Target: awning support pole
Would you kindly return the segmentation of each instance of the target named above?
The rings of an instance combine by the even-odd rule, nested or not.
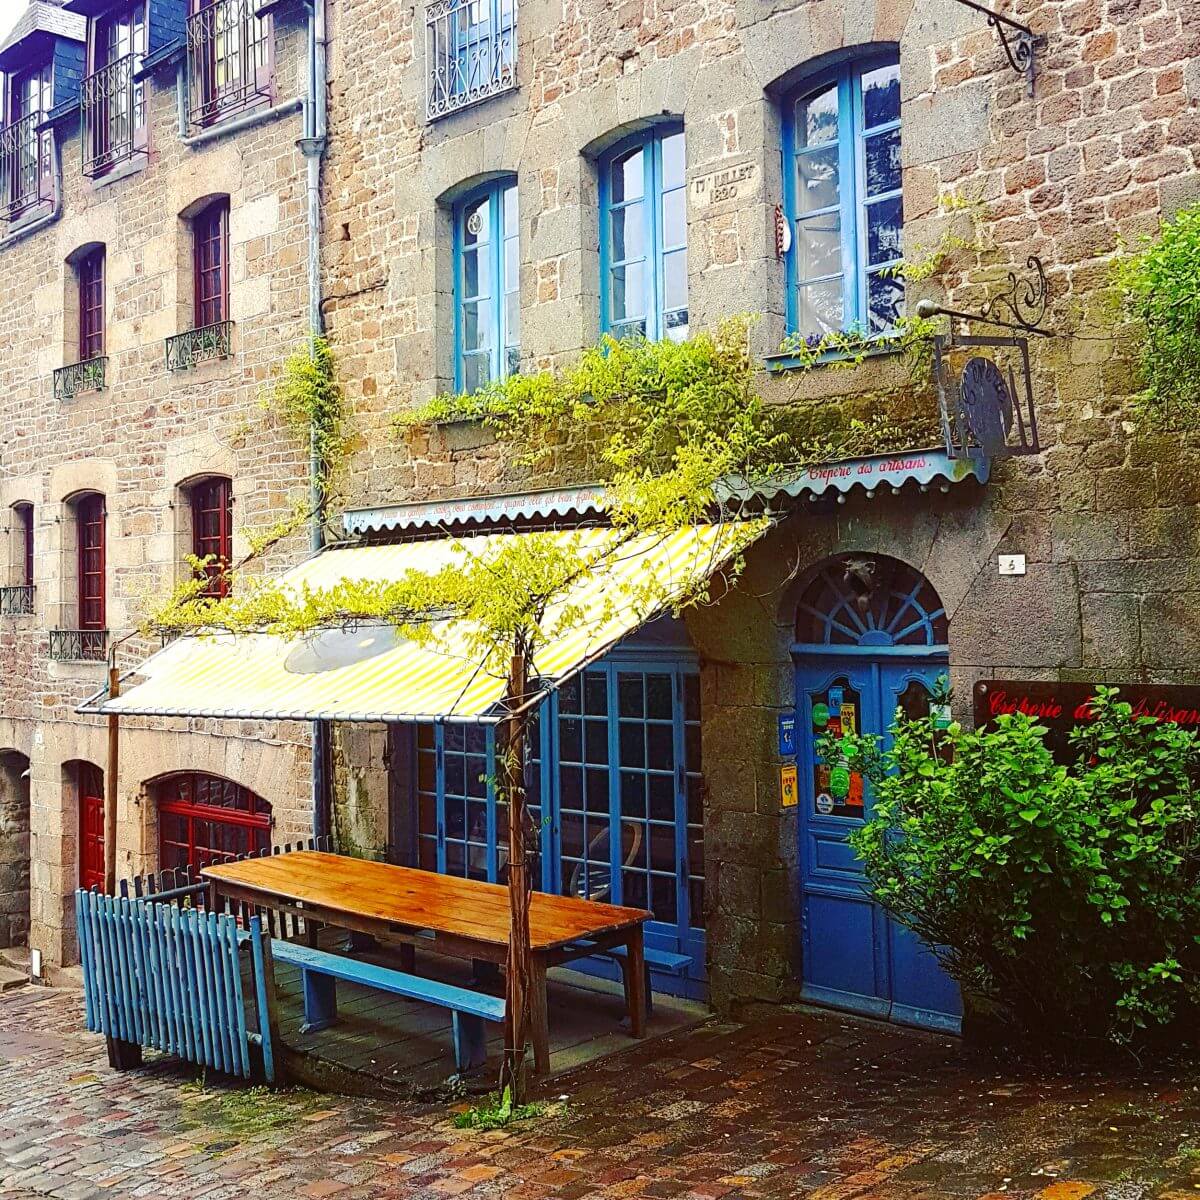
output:
[[[119,756],[119,717],[115,714],[110,714],[107,719],[107,759],[105,775],[104,830],[104,863],[105,893],[111,896],[116,894],[117,832],[117,807]],[[120,695],[120,676],[115,664],[115,646],[109,660],[109,698],[114,699]]]
[[[508,885],[510,905],[510,923],[506,986],[506,1044],[500,1082],[501,1095],[508,1088],[513,1105],[524,1103],[527,1085],[526,1050],[528,1038],[529,990],[532,975],[530,927],[530,882],[525,850],[526,802],[524,773],[527,715],[518,712],[525,694],[527,664],[523,647],[519,645],[512,657],[508,685],[508,706],[512,714],[507,721],[502,777],[508,812]]]

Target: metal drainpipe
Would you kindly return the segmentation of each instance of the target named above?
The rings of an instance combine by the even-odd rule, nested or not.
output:
[[[307,163],[307,259],[310,333],[313,338],[323,333],[320,268],[320,171],[326,143],[326,21],[325,0],[312,0],[307,30],[308,78],[304,135],[297,143]],[[329,722],[317,719],[312,724],[312,790],[314,835],[320,837],[330,834],[331,796]],[[321,465],[314,426],[310,440],[311,513],[310,524],[310,548],[316,554],[324,545],[324,518],[322,490],[319,478]]]

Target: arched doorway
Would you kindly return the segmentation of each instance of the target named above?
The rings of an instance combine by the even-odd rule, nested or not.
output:
[[[104,773],[100,767],[84,760],[64,764],[64,774],[74,790],[78,812],[79,858],[79,886],[85,890],[96,888],[103,891],[105,884],[105,822]]]
[[[160,869],[191,869],[193,875],[209,863],[225,861],[271,848],[271,805],[258,795],[228,779],[196,772],[180,772],[162,778],[152,783],[152,793],[158,811]]]
[[[0,948],[27,945],[30,919],[30,803],[29,758],[16,751],[1,751],[0,756]]]
[[[832,558],[818,567],[801,595],[796,616],[795,664],[800,814],[799,818],[803,945],[803,995],[809,1000],[922,1027],[957,1031],[961,1010],[958,989],[923,942],[895,922],[865,894],[863,873],[847,836],[871,814],[871,796],[860,777],[821,760],[816,748],[819,737],[833,731],[886,735],[898,707],[911,717],[927,712],[948,664],[948,621],[937,592],[919,571],[887,555],[857,554]]]

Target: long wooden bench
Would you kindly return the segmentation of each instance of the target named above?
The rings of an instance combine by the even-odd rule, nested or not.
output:
[[[462,1072],[482,1065],[486,1057],[484,1022],[503,1023],[505,1016],[505,999],[297,944],[276,940],[271,943],[274,963],[288,963],[301,971],[305,1020],[302,1033],[328,1028],[337,1018],[336,982],[340,980],[411,999],[421,1000],[451,1011],[456,1068]]]
[[[664,974],[682,977],[692,962],[691,956],[662,950],[646,945],[644,952],[645,990],[647,1012],[653,1011],[653,994],[651,986],[651,970],[657,970]],[[621,945],[597,949],[593,943],[586,941],[579,941],[570,948],[570,953],[564,956],[563,961],[585,957],[607,957],[612,959],[620,966],[627,993],[628,985],[627,947]]]

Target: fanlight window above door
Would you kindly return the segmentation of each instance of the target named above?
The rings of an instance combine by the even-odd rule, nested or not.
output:
[[[945,646],[948,641],[948,619],[934,587],[919,571],[896,559],[880,555],[842,555],[823,564],[804,591],[797,609],[796,638],[799,643],[814,645],[877,646]]]

